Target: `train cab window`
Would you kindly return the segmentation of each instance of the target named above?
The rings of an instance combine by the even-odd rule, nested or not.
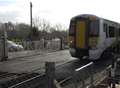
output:
[[[69,35],[71,35],[71,36],[75,34],[75,23],[76,22],[72,21],[70,23],[69,31]]]
[[[95,21],[91,21],[90,24],[90,34],[89,32],[90,36],[99,36],[99,20],[93,20]]]
[[[109,26],[109,37],[115,37],[115,27],[111,26]]]
[[[103,26],[103,30],[105,33],[107,38],[108,36],[108,26],[105,22]]]

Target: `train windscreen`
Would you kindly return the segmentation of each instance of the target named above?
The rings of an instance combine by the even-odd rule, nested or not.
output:
[[[75,26],[76,26],[74,21],[71,21],[70,24],[69,31],[69,35],[72,36],[75,34]]]
[[[99,36],[99,20],[94,20],[90,22],[90,28],[89,35],[94,37],[95,35],[96,37]]]

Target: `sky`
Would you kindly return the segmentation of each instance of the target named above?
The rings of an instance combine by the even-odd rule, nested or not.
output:
[[[52,24],[61,24],[67,26],[65,27],[69,27],[69,23],[71,18],[74,16],[81,14],[93,14],[106,19],[118,22],[120,23],[120,10],[119,12],[120,5],[120,1],[118,0],[0,0],[0,22],[9,22],[7,21],[16,22],[21,22],[29,24],[30,22],[30,4],[29,2],[31,1],[33,5],[33,18],[34,18],[38,17],[42,19],[46,19],[48,21]]]

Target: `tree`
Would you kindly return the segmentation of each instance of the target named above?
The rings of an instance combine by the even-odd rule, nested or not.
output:
[[[19,23],[15,24],[11,22],[8,22],[7,25],[7,29],[8,39],[12,40],[16,39],[14,40],[28,40],[26,39],[35,40],[39,40],[45,38],[43,39],[47,39],[49,40],[55,38],[59,38],[66,39],[67,37],[67,33],[66,29],[63,25],[59,24],[54,25],[52,26],[49,22],[44,19],[39,19],[39,17],[33,20],[33,26],[34,26],[31,30],[30,27],[28,24],[23,23]],[[3,28],[2,27],[3,24],[4,26],[4,23],[0,23],[0,32]]]
[[[54,35],[59,38],[60,37],[64,38],[64,36],[65,38],[67,34],[66,29],[63,25],[59,24],[55,24],[57,25],[54,25],[54,29],[55,29],[53,32]]]
[[[30,34],[30,26],[26,24],[22,23],[18,23],[20,24],[17,24],[16,23],[15,28],[17,32],[16,31],[17,38],[19,38],[23,40],[26,40],[27,39],[29,34]]]
[[[2,25],[6,25],[6,28],[8,39],[12,40],[10,39],[15,38],[17,37],[16,33],[17,31],[15,29],[15,25],[11,22],[7,22],[9,23],[5,23]]]
[[[50,39],[50,32],[49,34],[51,26],[49,22],[48,21],[44,19],[39,19],[41,18],[37,17],[33,19],[33,25],[38,28],[39,32],[39,38],[41,39],[42,38],[46,39]]]
[[[32,27],[29,35],[29,39],[33,41],[35,40],[39,40],[39,32],[37,27],[33,27],[33,29]]]
[[[29,25],[28,25],[24,23],[17,23],[17,24],[10,22],[6,23],[2,23],[1,22],[0,27],[1,31],[3,29],[2,26],[4,26],[6,24],[6,28],[7,34],[9,40],[15,40],[15,39],[19,40],[23,40],[27,39],[28,33],[29,35],[30,30],[29,27],[30,29]]]
[[[37,17],[33,19],[33,26],[37,27],[39,30],[49,32],[49,31],[51,27],[50,23],[46,20],[45,19],[41,19],[38,17]]]

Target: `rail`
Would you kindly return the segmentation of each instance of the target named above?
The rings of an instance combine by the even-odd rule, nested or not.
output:
[[[46,62],[46,76],[45,74],[39,75],[35,77],[29,79],[19,83],[9,87],[8,88],[35,88],[35,86],[41,85],[39,83],[39,82],[44,80],[44,83],[46,80],[49,85],[47,88],[50,87],[48,88],[52,88],[55,84],[53,76],[55,75],[52,74],[56,74],[52,71],[55,71],[55,67],[54,64],[56,63],[50,62]],[[93,64],[93,62],[91,62],[87,64],[81,67],[82,68],[75,69],[76,72],[81,70]],[[67,77],[67,78],[57,83],[60,85],[61,85],[66,81],[71,80],[72,76],[71,77]],[[34,85],[34,87],[32,85],[29,85],[35,83],[36,82],[37,83],[38,81],[38,84]],[[49,81],[52,79],[53,79],[53,83]],[[51,77],[52,75],[52,78],[49,77]],[[47,75],[47,79],[46,77]],[[48,79],[49,78],[51,79]]]
[[[40,75],[36,76],[32,78],[31,78],[19,83],[9,87],[7,88],[27,88],[28,87],[29,88],[28,85],[34,81],[39,82],[41,77],[43,77],[43,75]],[[26,86],[26,85],[27,85],[28,86]]]
[[[106,78],[108,77],[109,72],[111,68],[111,65],[106,68],[100,72],[96,73],[93,73],[93,68],[92,70],[93,66],[92,68],[91,66],[95,63],[91,62],[90,63],[84,66],[77,69],[75,69],[75,71],[72,76],[70,76],[63,80],[57,83],[60,85],[62,86],[60,87],[67,88],[91,88],[97,85]],[[88,70],[87,67],[89,67],[90,66],[90,70],[88,71],[83,72],[81,71],[85,69]]]
[[[92,88],[97,86],[101,83],[106,79],[107,83],[108,84],[104,84],[108,87],[109,86],[110,88],[114,88],[113,87],[115,88],[115,81],[116,81],[115,74],[117,63],[119,60],[119,59],[117,60],[118,57],[114,57],[113,55],[112,60],[111,64],[110,64],[106,67],[100,71],[99,72],[95,72],[94,64],[95,63],[91,62],[90,63],[79,68],[74,71],[72,76],[68,77],[64,80],[60,82],[59,81],[60,85],[62,85],[63,88]],[[90,67],[88,70],[87,67]]]
[[[76,73],[77,72],[89,66],[93,65],[93,62],[91,62],[79,68],[75,69]]]
[[[91,62],[81,67],[74,70],[71,74],[71,75],[62,80],[58,82],[57,81],[56,79],[55,81],[55,63],[53,62],[46,62],[46,70],[45,72],[47,73],[40,75],[36,75],[38,76],[29,79],[22,82],[9,87],[7,88],[35,88],[42,85],[43,88],[53,88],[53,87],[58,85],[62,88],[88,88],[93,87],[97,85],[101,82],[106,78],[108,77],[110,71],[111,73],[113,65],[112,63],[100,71],[98,72],[93,71],[98,68],[94,68],[94,64],[95,63]]]

